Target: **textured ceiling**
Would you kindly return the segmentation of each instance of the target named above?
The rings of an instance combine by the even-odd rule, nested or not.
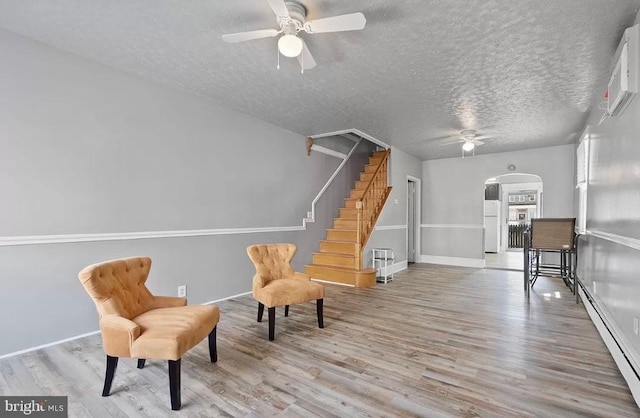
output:
[[[221,40],[221,34],[278,27],[266,0],[0,0],[0,27],[114,67],[194,93],[305,136],[344,129],[355,128],[425,160],[461,155],[460,143],[452,143],[461,130],[470,129],[491,137],[476,153],[489,153],[572,143],[585,122],[588,110],[602,98],[599,89],[607,79],[611,57],[625,27],[632,25],[640,0],[548,0],[526,1],[500,0],[398,1],[386,0],[352,1],[301,0],[308,10],[308,20],[361,11],[368,20],[364,31],[303,35],[318,65],[301,75],[296,59],[281,58],[281,70],[276,70],[276,39],[270,38],[229,45]]]

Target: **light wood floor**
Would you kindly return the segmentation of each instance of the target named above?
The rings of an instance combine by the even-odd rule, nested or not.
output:
[[[314,303],[291,307],[290,317],[285,319],[281,308],[277,313],[275,342],[267,342],[267,320],[258,325],[255,320],[257,305],[249,295],[220,303],[222,318],[218,328],[218,364],[209,363],[206,340],[182,358],[182,411],[170,412],[166,362],[148,361],[144,370],[137,370],[135,360],[123,359],[118,366],[110,398],[100,397],[105,365],[98,335],[0,361],[0,395],[69,395],[70,416],[115,417],[311,416],[332,417],[374,416],[487,417],[539,416],[544,417],[637,417],[640,413],[625,383],[582,305],[578,305],[560,279],[538,278],[529,304],[524,297],[521,272],[460,268],[418,264],[396,275],[393,282],[370,289],[358,289],[327,285],[324,329],[317,329]]]
[[[502,269],[523,271],[524,259],[522,248],[519,250],[514,250],[498,253],[485,253],[485,268]]]

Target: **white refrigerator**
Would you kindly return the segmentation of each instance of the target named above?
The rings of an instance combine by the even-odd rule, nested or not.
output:
[[[485,252],[496,253],[499,251],[500,245],[500,200],[484,200],[484,216],[485,238]]]

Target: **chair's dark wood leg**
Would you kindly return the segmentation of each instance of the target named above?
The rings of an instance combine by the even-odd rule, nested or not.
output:
[[[104,397],[109,396],[112,383],[116,369],[118,361],[118,357],[114,357],[107,355],[106,372],[104,385],[102,395]]]
[[[208,337],[209,349],[210,356],[211,362],[217,362],[217,345],[216,340],[217,326],[215,326],[211,332],[210,332]]]
[[[285,305],[285,317],[288,317],[289,315],[289,305]]]
[[[323,299],[318,299],[316,303],[317,305],[317,316],[319,328],[324,328],[323,317]]]
[[[142,369],[144,368],[146,359],[138,359],[137,366],[138,369]]]
[[[258,309],[257,322],[261,322],[262,320],[264,309],[264,304],[258,302]]]
[[[275,339],[275,307],[269,307],[268,310],[269,335],[269,340],[272,341]]]
[[[181,407],[181,383],[180,379],[181,371],[181,359],[176,360],[169,360],[168,365],[170,385],[171,409],[174,410],[179,410]]]

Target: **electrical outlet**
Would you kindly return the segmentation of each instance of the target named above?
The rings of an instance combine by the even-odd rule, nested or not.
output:
[[[635,316],[634,319],[634,323],[633,330],[635,335],[638,335],[639,331],[639,317]]]
[[[181,285],[179,286],[178,287],[178,297],[186,297],[187,293],[187,286],[185,285]]]

